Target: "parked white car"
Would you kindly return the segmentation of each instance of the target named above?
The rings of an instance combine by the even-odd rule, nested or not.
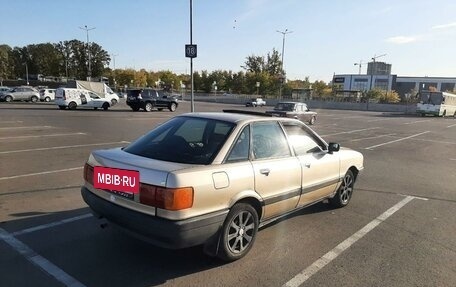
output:
[[[54,102],[61,109],[67,109],[73,110],[79,107],[88,108],[92,108],[96,110],[101,107],[104,110],[108,110],[112,106],[120,100],[116,94],[110,94],[105,96],[107,97],[102,98],[94,92],[83,89],[65,88],[58,88],[55,93],[55,98]]]
[[[49,102],[55,99],[55,89],[42,89],[39,91],[40,95],[40,101]]]

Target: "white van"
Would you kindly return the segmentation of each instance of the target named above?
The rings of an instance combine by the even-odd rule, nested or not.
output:
[[[102,108],[104,110],[108,110],[112,106],[119,101],[118,95],[114,94],[110,95],[104,98],[102,98],[95,93],[84,89],[68,88],[58,88],[55,92],[55,98],[54,102],[62,110],[67,108],[73,110],[79,107],[93,108],[94,109]]]

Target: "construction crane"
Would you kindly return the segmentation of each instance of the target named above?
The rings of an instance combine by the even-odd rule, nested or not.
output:
[[[374,57],[372,57],[373,62],[375,63],[377,58],[379,58],[387,55],[388,54],[384,54],[376,56],[374,53]]]

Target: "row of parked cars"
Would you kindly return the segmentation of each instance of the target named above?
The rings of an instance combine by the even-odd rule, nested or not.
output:
[[[0,89],[0,101],[10,102],[15,101],[25,101],[36,102],[40,101],[47,102],[54,100],[55,96],[55,89],[37,89],[33,87],[29,86],[10,87],[2,86]]]

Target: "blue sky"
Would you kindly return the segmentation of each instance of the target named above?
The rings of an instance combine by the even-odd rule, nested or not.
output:
[[[452,0],[368,0],[193,0],[193,42],[198,45],[198,56],[194,61],[194,69],[212,71],[217,69],[239,71],[248,55],[265,55],[274,48],[282,52],[282,35],[276,31],[294,31],[286,36],[284,59],[284,65],[289,79],[304,79],[307,75],[312,80],[330,81],[333,74],[358,73],[358,67],[353,63],[369,61],[374,55],[387,55],[376,59],[392,64],[392,73],[404,76],[456,76],[456,1]],[[6,44],[12,47],[76,39],[86,42],[86,32],[78,28],[85,26],[97,28],[89,32],[90,41],[96,42],[111,54],[118,54],[115,58],[116,68],[130,68],[152,70],[169,70],[179,73],[189,73],[189,60],[184,57],[184,45],[189,43],[189,0],[113,0],[109,1],[91,0],[70,1],[66,0],[0,0],[1,9],[0,44]],[[366,72],[367,65],[363,65],[362,72]]]

